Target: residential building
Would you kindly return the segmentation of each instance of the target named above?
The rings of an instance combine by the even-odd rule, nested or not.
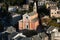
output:
[[[51,34],[51,40],[60,40],[60,32],[55,32]]]
[[[60,19],[57,19],[57,23],[60,23]]]
[[[16,32],[16,29],[12,26],[9,27],[8,26],[5,32],[10,33]]]
[[[0,40],[9,40],[9,35],[11,34],[6,32],[1,34],[0,35],[1,36]]]
[[[17,32],[13,33],[10,35],[10,40],[32,40],[32,37],[27,37],[21,33],[15,33]]]
[[[18,40],[19,39],[21,40],[23,38],[27,37],[21,33],[18,33],[16,34],[15,32],[14,34],[12,33],[11,38],[12,40]],[[14,35],[15,34],[15,35]]]
[[[32,38],[32,40],[43,40],[38,36],[40,35],[34,35]]]
[[[19,32],[14,32],[12,33],[8,36],[10,40],[13,40],[13,37],[17,35],[18,33]]]
[[[28,4],[24,4],[23,7],[23,9],[28,10],[29,10],[29,5]]]
[[[17,34],[17,33],[14,33],[10,37],[13,38],[13,40],[48,40],[48,36],[46,35],[46,33],[43,32],[43,33],[39,33],[38,35],[35,35],[31,37],[27,37],[24,35],[20,33]],[[15,35],[15,36],[14,36]],[[12,39],[11,40],[12,40]]]
[[[3,3],[0,3],[0,9],[3,5]]]
[[[29,3],[33,3],[35,1],[32,0],[28,0]]]
[[[32,40],[48,40],[48,37],[46,33],[42,32],[43,33],[37,33],[39,34],[34,36],[33,35]]]
[[[27,38],[23,38],[20,40],[32,40],[32,37],[25,37]]]
[[[28,11],[29,9],[29,4],[24,4],[23,6],[18,8],[18,12],[24,11]]]
[[[38,25],[39,25],[38,15],[36,6],[36,2],[34,3],[33,12],[27,13],[23,15],[23,19],[19,21],[19,30],[27,29],[32,30],[36,30]]]
[[[43,32],[38,34],[41,38],[43,40],[48,40],[48,35],[45,33]]]
[[[38,7],[41,6],[43,6],[45,4],[46,0],[38,0]]]
[[[56,7],[51,7],[50,12],[50,17],[55,18],[59,18],[60,16],[60,8]]]
[[[47,28],[46,33],[50,34],[54,32],[58,32],[58,28],[56,27],[51,26]]]
[[[20,19],[22,18],[20,14],[16,13],[11,13],[11,18],[12,16],[10,23],[12,24],[10,25],[14,25],[13,26],[17,24]]]
[[[50,7],[50,16],[51,18],[55,18],[57,21],[55,22],[60,23],[60,8],[58,7]]]
[[[45,3],[39,0],[38,2],[38,6],[43,6],[44,4]]]
[[[46,7],[48,10],[48,8],[57,6],[57,3],[55,2],[50,1],[46,3]]]
[[[8,8],[8,12],[15,12],[18,8],[18,6],[9,6]]]

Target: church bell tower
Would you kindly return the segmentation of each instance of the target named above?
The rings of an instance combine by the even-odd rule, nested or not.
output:
[[[37,12],[37,7],[36,2],[34,2],[33,11],[33,12]]]

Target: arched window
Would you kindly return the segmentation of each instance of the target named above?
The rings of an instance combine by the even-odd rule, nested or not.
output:
[[[27,19],[29,18],[27,17],[26,17]]]

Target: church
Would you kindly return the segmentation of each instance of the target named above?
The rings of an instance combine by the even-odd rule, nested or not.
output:
[[[33,11],[29,13],[26,12],[23,16],[23,19],[19,21],[19,30],[25,30],[23,29],[32,30],[36,30],[39,25],[39,22],[37,10],[36,2],[34,2]]]

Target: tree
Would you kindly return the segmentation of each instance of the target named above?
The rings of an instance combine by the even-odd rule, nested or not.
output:
[[[42,23],[44,23],[48,25],[49,26],[60,27],[60,24],[56,22],[56,19],[53,19],[53,20],[49,18],[50,19],[44,18],[46,19],[42,19]]]
[[[29,6],[29,12],[32,12],[33,10],[33,4],[32,2]]]
[[[48,0],[50,1],[54,1],[55,2],[60,1],[60,0]]]
[[[59,25],[56,21],[52,20],[48,23],[49,26],[60,27],[60,23]]]
[[[4,0],[0,0],[0,3],[4,2],[2,1]]]
[[[8,5],[15,5],[16,1],[17,0],[5,0],[6,3],[8,3]]]
[[[2,32],[4,28],[2,25],[1,19],[0,21],[0,32]]]
[[[25,30],[27,29],[23,30],[23,34],[27,36],[28,37],[30,37],[34,35],[37,35],[37,32],[33,30]]]
[[[6,0],[3,2],[7,2],[9,6],[10,5],[22,5],[24,1],[25,0]]]

